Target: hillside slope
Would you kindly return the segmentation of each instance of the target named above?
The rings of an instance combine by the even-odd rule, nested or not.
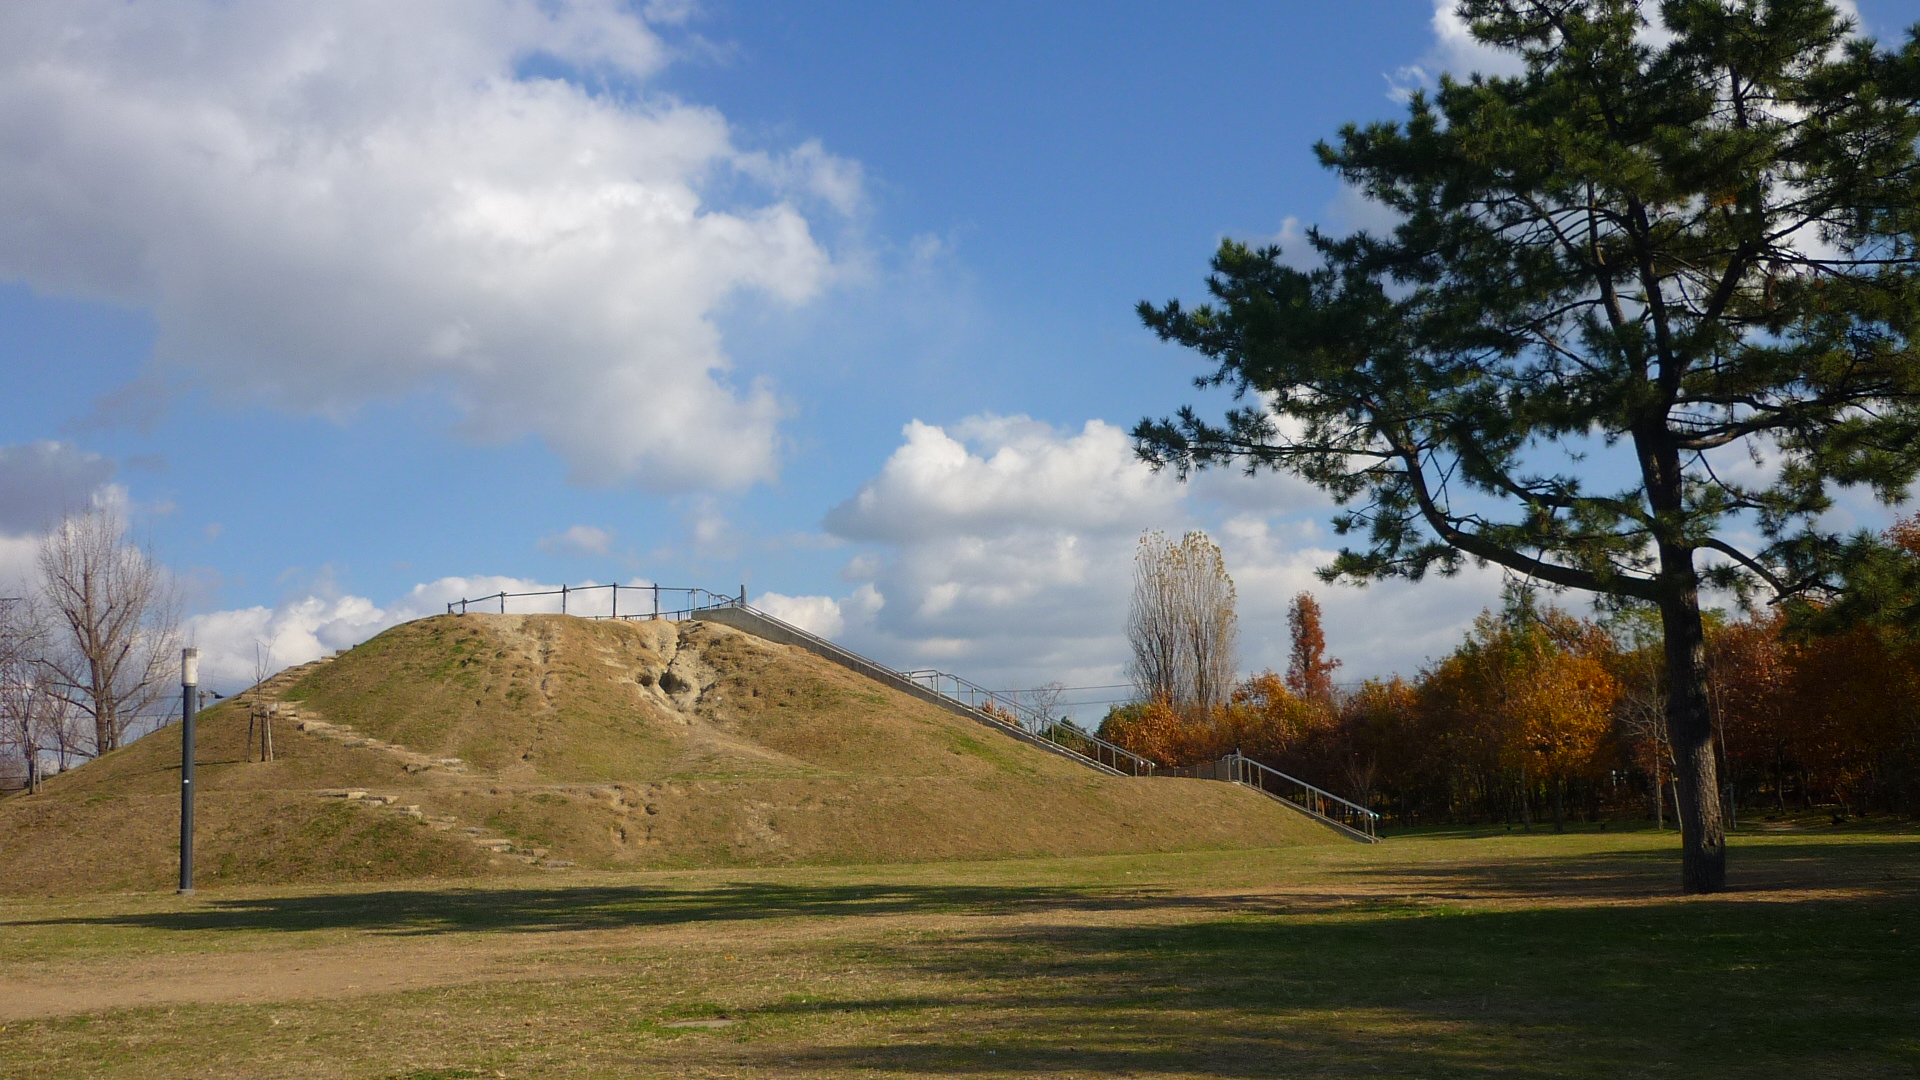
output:
[[[290,710],[275,726],[276,761],[248,761],[246,704],[229,702],[201,714],[198,763],[201,878],[208,884],[527,873],[565,865],[599,868],[749,865],[790,862],[868,862],[1079,854],[1334,842],[1324,829],[1254,793],[1214,781],[1105,777],[799,651],[711,623],[592,621],[561,616],[464,615],[429,618],[394,628],[333,660],[282,673],[261,690]],[[0,802],[0,858],[9,868],[5,891],[164,887],[173,872],[179,745],[176,726],[53,780],[42,794]]]

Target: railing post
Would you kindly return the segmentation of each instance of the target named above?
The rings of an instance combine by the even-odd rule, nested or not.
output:
[[[652,586],[653,596],[653,617],[656,621],[660,616],[660,588],[657,583]]]
[[[505,613],[505,605],[506,593],[504,589],[499,595],[500,603],[500,612],[503,616]]]
[[[562,615],[567,614],[568,586],[564,584],[561,591],[562,599]]]
[[[611,585],[612,595],[612,613],[611,618],[618,620],[618,586],[617,581]]]

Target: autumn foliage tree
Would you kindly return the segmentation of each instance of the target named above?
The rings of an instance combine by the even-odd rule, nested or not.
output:
[[[1607,637],[1597,626],[1553,609],[1537,612],[1530,602],[1521,602],[1500,613],[1483,613],[1461,647],[1424,674],[1416,696],[1435,749],[1465,766],[1459,779],[1477,787],[1485,798],[1496,798],[1498,790],[1508,788],[1523,821],[1530,823],[1535,790],[1545,786],[1557,828],[1564,827],[1567,784],[1599,768],[1601,749],[1609,733],[1617,686],[1605,663]]]
[[[1130,636],[1147,638],[1152,647],[1134,646],[1136,685],[1141,701],[1111,711],[1100,729],[1103,736],[1164,765],[1187,766],[1240,752],[1270,765],[1296,765],[1309,758],[1316,768],[1335,722],[1337,702],[1330,674],[1340,663],[1327,657],[1319,606],[1308,592],[1299,593],[1288,606],[1292,645],[1289,672],[1284,678],[1269,669],[1229,688],[1223,700],[1205,700],[1197,693],[1184,696],[1160,686],[1180,687],[1178,672],[1164,680],[1144,679],[1138,674],[1149,667],[1142,657],[1157,655],[1159,635],[1142,634],[1143,627],[1179,624],[1180,618],[1155,614],[1144,617],[1142,613],[1158,607],[1177,612],[1181,606],[1162,598],[1195,590],[1165,587],[1165,579],[1218,564],[1218,549],[1189,537],[1180,547],[1193,547],[1198,556],[1171,556],[1164,538],[1151,533],[1142,539]],[[1182,639],[1178,632],[1166,632],[1163,639],[1170,643]],[[1224,567],[1204,573],[1224,578]],[[1226,582],[1226,600],[1231,604],[1231,581]]]
[[[1530,592],[1514,590],[1500,610],[1483,612],[1458,646],[1411,678],[1373,679],[1320,700],[1298,692],[1304,681],[1265,670],[1236,686],[1226,705],[1202,712],[1137,704],[1112,710],[1102,734],[1166,765],[1195,765],[1237,751],[1385,813],[1396,822],[1503,821],[1524,826],[1549,813],[1558,828],[1572,820],[1639,818],[1664,826],[1671,821],[1675,756],[1663,722],[1667,690],[1657,614],[1635,606],[1586,619],[1535,602]],[[1830,620],[1822,610],[1763,606],[1741,613],[1709,612],[1704,620],[1709,707],[1720,801],[1728,810],[1774,816],[1819,808],[1837,818],[1888,812],[1920,817],[1920,628],[1907,614],[1920,594],[1886,591],[1877,617]],[[1884,581],[1920,581],[1920,513],[1873,541],[1908,563],[1881,562]],[[1294,657],[1312,657],[1322,672],[1334,665],[1308,619],[1294,618]]]
[[[1334,695],[1333,673],[1340,665],[1340,661],[1327,658],[1321,608],[1311,593],[1303,591],[1297,595],[1289,605],[1288,620],[1290,634],[1290,649],[1286,683],[1292,693],[1309,700],[1331,702]]]
[[[1540,625],[1517,627],[1511,634],[1517,662],[1512,668],[1521,680],[1510,695],[1510,759],[1518,763],[1522,777],[1541,777],[1549,783],[1556,832],[1564,830],[1566,790],[1571,779],[1591,772],[1600,764],[1600,750],[1609,732],[1616,687],[1595,642],[1587,641],[1580,623],[1563,619],[1559,628]],[[1555,629],[1571,630],[1571,634],[1555,634]]]
[[[1412,678],[1375,679],[1336,694],[1330,708],[1297,695],[1284,677],[1268,670],[1241,682],[1226,706],[1200,713],[1142,704],[1115,708],[1102,734],[1167,766],[1194,765],[1236,751],[1385,813],[1397,822],[1504,821],[1524,826],[1548,816],[1560,822],[1628,817],[1670,824],[1672,752],[1656,717],[1663,695],[1658,643],[1649,644],[1636,619],[1584,620],[1550,608],[1523,615],[1509,608],[1482,614],[1460,645]],[[1920,815],[1920,646],[1904,633],[1869,624],[1839,633],[1807,634],[1778,609],[1708,620],[1710,700],[1725,803],[1746,813],[1778,815],[1822,806],[1840,817],[1872,811]]]

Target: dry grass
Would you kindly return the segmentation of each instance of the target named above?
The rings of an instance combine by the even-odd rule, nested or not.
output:
[[[1223,783],[1107,778],[800,652],[712,624],[595,622],[559,616],[472,616],[432,618],[394,628],[302,678],[284,695],[328,721],[432,757],[463,758],[468,770],[407,773],[397,756],[278,728],[278,761],[247,761],[245,711],[226,704],[202,714],[198,771],[201,880],[207,884],[367,881],[524,874],[527,868],[392,814],[325,801],[319,791],[361,788],[586,867],[619,868],[883,862],[1336,843],[1327,832],[1273,802]],[[173,877],[179,743],[177,729],[166,729],[50,783],[43,795],[0,801],[0,894],[162,888]]]
[[[916,865],[572,874],[563,879],[403,889],[231,890],[190,901],[158,896],[0,902],[0,1069],[38,1076],[404,1077],[865,1076],[1912,1076],[1920,1065],[1920,836],[1900,829],[1736,839],[1733,894],[1708,900],[1675,898],[1672,834],[1442,835],[1398,838],[1384,845]],[[724,1020],[729,1027],[672,1027],[686,1020]]]

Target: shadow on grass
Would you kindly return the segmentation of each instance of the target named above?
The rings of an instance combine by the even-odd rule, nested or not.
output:
[[[1317,882],[1276,881],[1277,889],[1206,895],[1164,883],[1121,887],[980,885],[732,883],[708,888],[653,885],[420,888],[210,900],[192,909],[0,921],[0,927],[83,925],[181,931],[297,931],[351,929],[394,935],[426,935],[481,931],[538,933],[787,918],[832,918],[926,914],[1000,915],[1051,911],[1126,912],[1162,911],[1190,918],[1218,914],[1355,915],[1489,901],[1531,901],[1563,905],[1628,900],[1659,904],[1675,897],[1677,871],[1673,852],[1638,850],[1598,853],[1522,855],[1397,866],[1361,865],[1327,869]],[[1735,851],[1732,895],[1783,890],[1842,890],[1851,895],[1920,897],[1920,841],[1854,842],[1841,847],[1811,839]]]
[[[1418,1076],[1824,1075],[1911,1076],[1920,1059],[1920,912],[1904,900],[1876,899],[1773,904],[1729,902],[1359,916],[1343,919],[1240,918],[1161,927],[1053,927],[956,935],[910,945],[871,944],[844,950],[844,960],[897,973],[922,985],[967,987],[967,993],[920,1001],[826,1003],[827,1009],[920,1010],[887,1026],[905,1038],[760,1051],[749,1042],[736,1055],[742,1068],[773,1070],[780,1062],[818,1072],[876,1070],[923,1074],[1413,1075]],[[989,1006],[969,1023],[920,1021],[983,1003]],[[773,1011],[798,1017],[814,1006],[786,1004]]]
[[[1448,860],[1441,858],[1422,864],[1390,867],[1358,866],[1330,871],[1335,877],[1349,881],[1365,881],[1431,900],[1658,901],[1674,897],[1679,891],[1679,851],[1675,849],[1645,849],[1561,854],[1552,852],[1510,853],[1496,859]],[[1863,896],[1920,893],[1920,842],[1914,839],[1852,840],[1842,844],[1819,838],[1791,839],[1768,838],[1760,843],[1737,843],[1729,855],[1728,896],[1737,897],[1792,891],[1817,892],[1842,890]]]
[[[216,900],[190,910],[2,921],[0,927],[68,925],[119,926],[185,931],[298,931],[344,928],[405,935],[487,931],[524,932],[576,931],[777,918],[936,914],[1000,915],[1031,911],[1072,909],[1113,911],[1170,906],[1200,909],[1238,907],[1230,899],[1182,896],[1145,890],[1126,892],[1073,887],[925,886],[897,884],[826,886],[737,883],[714,887],[616,886],[420,889]]]

